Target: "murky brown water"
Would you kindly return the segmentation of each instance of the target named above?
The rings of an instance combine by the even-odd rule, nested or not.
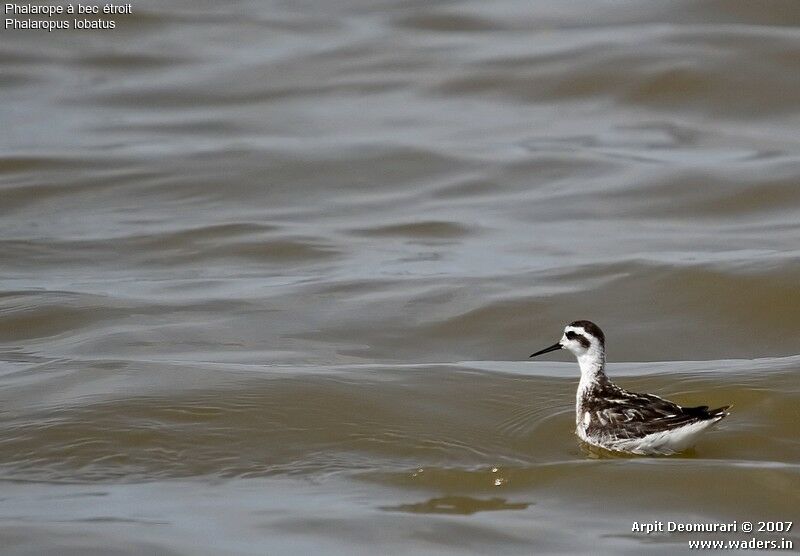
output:
[[[800,542],[798,532],[742,535],[632,533],[632,521],[800,520],[800,56],[800,5],[796,2],[427,2],[329,0],[317,2],[138,2],[114,32],[0,32],[0,542],[3,554],[376,554],[682,553],[692,539],[785,538]],[[531,363],[526,356],[557,339],[564,322],[593,319],[607,331],[612,374],[624,387],[655,392],[689,404],[734,404],[733,415],[689,453],[673,458],[613,458],[584,451],[572,433],[577,366],[564,354]]]

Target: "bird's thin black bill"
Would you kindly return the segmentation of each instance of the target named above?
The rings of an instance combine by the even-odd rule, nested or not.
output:
[[[561,343],[557,343],[553,345],[537,352],[532,354],[530,357],[534,357],[543,354],[560,349],[562,349]]]

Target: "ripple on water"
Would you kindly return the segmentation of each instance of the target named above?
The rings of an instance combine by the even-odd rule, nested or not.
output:
[[[452,366],[418,367],[355,368],[283,377],[240,368],[237,381],[213,390],[117,397],[91,403],[79,396],[73,406],[18,409],[5,416],[0,440],[4,451],[4,468],[6,475],[39,480],[85,480],[108,481],[205,476],[240,477],[343,474],[395,478],[408,487],[443,488],[450,484],[467,488],[533,488],[552,475],[560,478],[571,466],[590,464],[573,434],[574,379],[470,370]],[[701,374],[664,373],[638,376],[620,372],[619,382],[634,390],[660,393],[683,403],[734,403],[735,410],[719,430],[707,436],[695,452],[686,456],[724,467],[733,460],[787,461],[784,454],[800,450],[800,444],[788,437],[798,390],[791,380],[793,371],[766,369],[755,379],[725,362],[703,363],[712,370]],[[112,366],[98,372],[119,377],[120,367]],[[410,467],[421,469],[411,474],[401,470]],[[127,369],[129,383],[137,376]],[[106,383],[113,393],[117,383]],[[733,437],[749,441],[731,443]]]
[[[464,2],[432,5],[394,0],[375,3],[329,0],[322,2],[153,3],[135,8],[112,33],[0,33],[0,130],[0,416],[0,534],[5,552],[187,554],[375,551],[403,553],[583,553],[588,545],[606,553],[685,550],[686,537],[627,536],[633,517],[711,522],[730,519],[787,519],[798,507],[798,265],[797,108],[800,97],[799,3],[794,0],[754,2]],[[686,405],[734,405],[733,414],[689,452],[673,458],[614,457],[585,451],[573,434],[577,366],[562,353],[533,363],[526,356],[556,339],[566,321],[596,320],[609,336],[609,374],[624,387],[664,395]]]

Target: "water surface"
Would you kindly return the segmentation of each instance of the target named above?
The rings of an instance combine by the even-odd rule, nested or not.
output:
[[[0,35],[0,501],[0,540],[6,554],[563,553],[682,553],[692,539],[750,539],[753,535],[631,533],[633,520],[695,522],[800,520],[800,382],[800,115],[800,7],[794,2],[493,2],[172,2],[139,1],[113,32],[5,32]],[[607,332],[611,375],[624,387],[653,392],[685,404],[734,405],[733,414],[691,452],[671,458],[614,457],[585,450],[572,434],[577,367],[564,353],[530,363],[528,354],[557,340],[565,322],[591,318]],[[796,531],[757,538],[800,540]]]

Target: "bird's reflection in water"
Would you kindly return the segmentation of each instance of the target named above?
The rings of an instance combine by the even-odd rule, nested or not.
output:
[[[443,496],[416,503],[380,507],[387,511],[396,511],[414,513],[469,515],[484,511],[519,510],[527,509],[531,504],[519,502],[510,502],[502,498],[479,499],[466,496]]]

